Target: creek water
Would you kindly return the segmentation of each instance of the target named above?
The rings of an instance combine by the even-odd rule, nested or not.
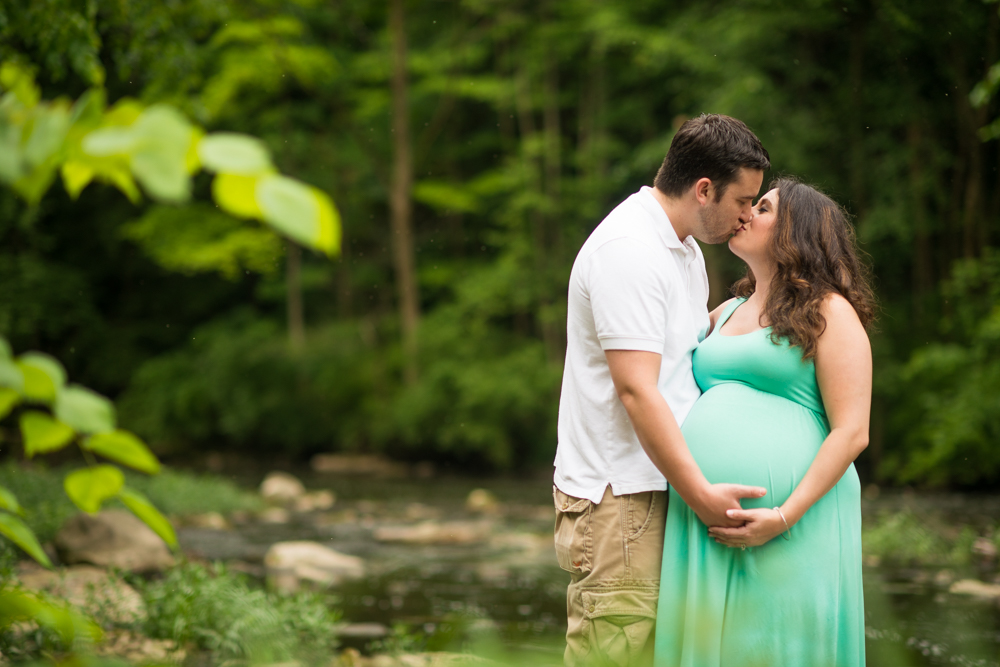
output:
[[[262,578],[262,557],[270,543],[286,540],[314,540],[365,560],[367,577],[340,585],[335,591],[345,622],[378,623],[396,630],[387,638],[344,637],[342,642],[364,650],[395,649],[468,651],[501,659],[509,664],[561,665],[562,639],[565,629],[565,593],[568,576],[557,567],[551,545],[553,515],[550,484],[544,476],[515,479],[444,477],[420,480],[320,475],[296,471],[310,489],[332,489],[339,498],[329,511],[293,515],[284,523],[243,522],[230,531],[183,527],[178,534],[185,550],[209,559],[228,561]],[[937,570],[895,569],[865,565],[866,634],[868,664],[877,667],[949,665],[1000,667],[1000,611],[994,601],[948,593]],[[865,516],[898,509],[903,502],[947,512],[953,521],[1000,519],[1000,498],[926,497],[918,499],[883,494],[882,498],[865,500]],[[476,536],[450,544],[397,542],[375,539],[385,527],[458,525]],[[466,508],[467,495],[475,488],[487,489],[498,501],[493,512],[475,513]]]

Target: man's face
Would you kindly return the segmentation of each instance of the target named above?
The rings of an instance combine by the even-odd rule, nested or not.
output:
[[[752,201],[757,195],[762,184],[763,171],[745,168],[741,168],[737,178],[729,184],[719,201],[715,201],[715,189],[710,187],[706,204],[699,211],[699,226],[694,235],[698,240],[713,244],[725,242],[745,223],[752,219]]]

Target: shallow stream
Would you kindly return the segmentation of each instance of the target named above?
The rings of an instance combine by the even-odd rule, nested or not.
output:
[[[374,640],[364,635],[364,627],[342,643],[364,649],[466,650],[503,658],[511,664],[561,665],[562,637],[565,630],[565,589],[568,576],[557,567],[551,546],[552,508],[549,482],[543,476],[517,479],[438,477],[427,479],[391,479],[322,475],[297,471],[309,489],[331,489],[339,498],[328,511],[289,515],[288,522],[266,523],[255,520],[240,521],[232,531],[188,527],[180,529],[181,544],[188,553],[223,562],[263,578],[262,557],[271,543],[286,540],[313,540],[365,560],[367,577],[336,588],[345,620],[351,623],[377,623],[397,630],[387,638]],[[933,568],[893,569],[869,564],[865,567],[866,628],[869,666],[947,665],[1000,667],[1000,610],[993,600],[948,593],[948,581],[957,577],[991,578],[990,572],[943,572]],[[949,521],[974,524],[1000,524],[1000,497],[885,495],[864,500],[865,518],[906,506],[917,515],[930,511]],[[380,528],[395,526],[440,525],[452,522],[479,537],[451,544],[414,544],[376,540]],[[475,488],[487,489],[498,501],[493,511],[475,513],[466,508],[467,495]]]

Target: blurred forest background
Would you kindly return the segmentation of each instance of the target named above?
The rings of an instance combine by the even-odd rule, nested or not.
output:
[[[1000,129],[994,92],[1000,79],[998,5],[980,0],[751,0],[706,2],[563,0],[392,1],[387,0],[0,0],[0,58],[33,64],[46,100],[103,85],[111,102],[126,96],[174,104],[207,129],[245,132],[266,140],[280,170],[330,192],[344,217],[344,252],[335,260],[302,249],[270,231],[225,217],[210,202],[208,176],[196,181],[196,203],[178,207],[132,203],[107,186],[89,186],[75,203],[56,187],[35,208],[0,190],[0,330],[17,350],[40,349],[64,361],[72,378],[117,400],[121,425],[141,435],[169,462],[220,449],[258,458],[302,459],[319,451],[373,451],[481,472],[543,467],[551,463],[565,340],[565,291],[574,255],[590,231],[616,204],[653,178],[678,124],[702,112],[728,113],[747,121],[770,151],[776,174],[793,174],[824,189],[851,211],[876,275],[882,314],[874,340],[875,394],[871,445],[859,464],[866,479],[882,483],[976,488],[1000,480]],[[722,300],[742,265],[723,246],[706,248],[714,304]]]

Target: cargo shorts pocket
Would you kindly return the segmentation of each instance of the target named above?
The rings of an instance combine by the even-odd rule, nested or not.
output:
[[[555,550],[559,567],[572,574],[584,574],[590,572],[592,565],[592,538],[591,521],[593,506],[591,500],[572,497],[553,487],[553,496],[556,514],[554,533]]]
[[[642,664],[646,656],[650,658],[655,634],[656,613],[658,598],[658,589],[650,587],[621,589],[589,589],[582,592],[583,611],[586,620],[590,625],[588,634],[590,647],[606,663],[616,665]]]

